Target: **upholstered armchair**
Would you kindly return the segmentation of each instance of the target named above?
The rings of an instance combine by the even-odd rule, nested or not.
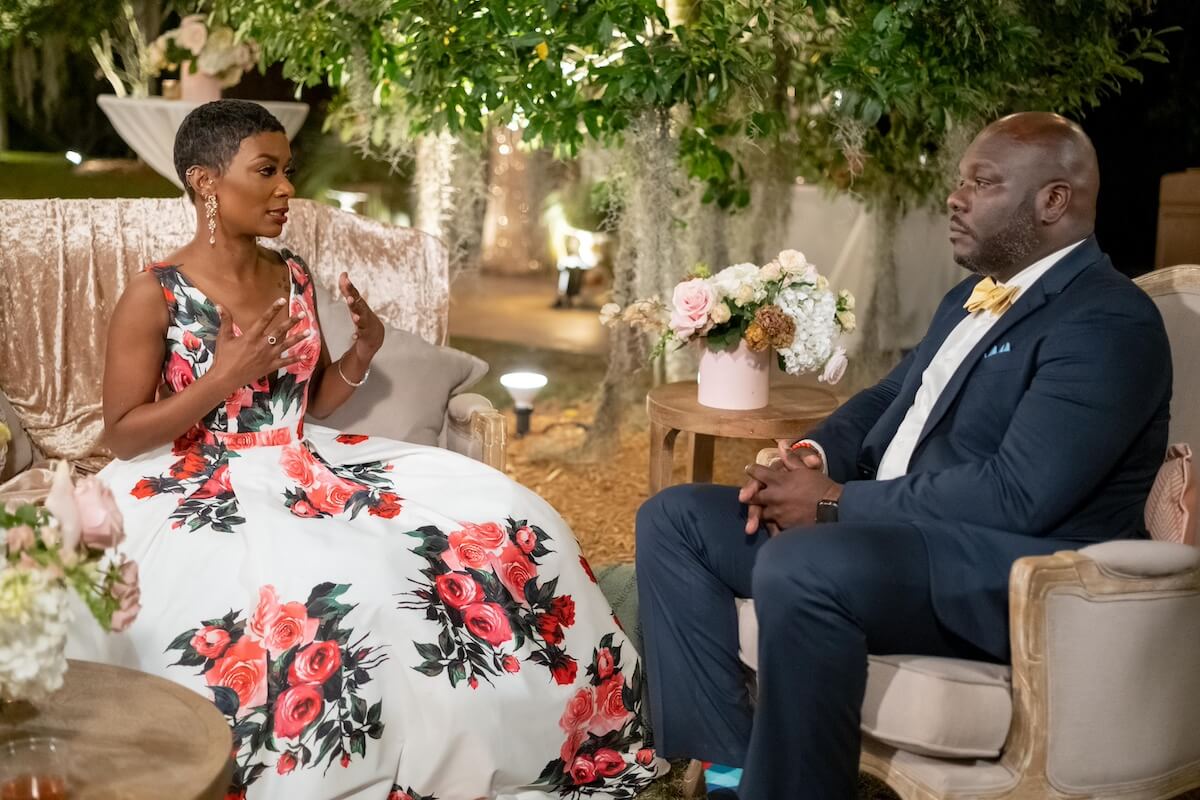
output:
[[[108,319],[130,277],[152,261],[162,259],[191,238],[196,222],[191,203],[181,199],[0,200],[0,413],[14,434],[1,475],[10,477],[40,457],[69,459],[85,470],[97,470],[110,456],[97,444],[102,431],[101,388]],[[442,242],[418,231],[389,226],[310,201],[294,200],[284,234],[269,246],[288,248],[304,258],[313,272],[325,336],[335,356],[348,345],[351,331],[347,313],[335,303],[338,274],[348,271],[388,328],[384,346],[375,359],[370,382],[324,423],[345,430],[443,446],[503,470],[505,459],[505,420],[484,396],[462,393],[488,370],[485,362],[444,346],[447,336],[449,296],[447,254]]]
[[[1162,541],[1117,541],[1015,562],[1010,580],[1011,666],[922,656],[871,656],[862,718],[863,744],[860,769],[886,782],[903,800],[1081,800],[1166,800],[1200,784],[1200,548]],[[1137,280],[1162,311],[1173,349],[1174,397],[1170,441],[1200,444],[1200,302],[1200,265],[1159,270]],[[755,668],[757,628],[752,601],[739,601],[741,659]]]

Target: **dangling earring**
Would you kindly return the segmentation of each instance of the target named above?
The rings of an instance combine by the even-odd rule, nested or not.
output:
[[[205,200],[207,222],[209,233],[209,242],[210,246],[215,246],[215,236],[218,202],[215,195],[208,195]]]

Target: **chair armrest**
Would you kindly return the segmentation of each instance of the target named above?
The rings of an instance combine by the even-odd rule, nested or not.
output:
[[[1018,776],[1029,797],[1117,796],[1115,785],[1170,787],[1173,781],[1195,778],[1200,766],[1200,748],[1187,742],[1176,732],[1200,727],[1200,707],[1190,699],[1200,693],[1200,552],[1184,545],[1147,541],[1112,541],[1076,551],[1020,559],[1013,565],[1009,590],[1014,717],[1000,760]]]
[[[501,471],[505,471],[507,427],[504,416],[496,410],[488,399],[478,394],[465,393],[451,397],[447,409],[446,432],[446,444],[447,448],[480,461]]]

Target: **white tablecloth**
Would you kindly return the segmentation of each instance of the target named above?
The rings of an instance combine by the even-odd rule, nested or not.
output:
[[[783,247],[801,250],[836,289],[848,289],[856,296],[859,330],[842,340],[851,353],[858,349],[863,324],[872,313],[871,298],[875,281],[878,217],[847,194],[832,195],[812,186],[795,186],[791,214]],[[946,213],[918,210],[901,217],[893,247],[897,267],[898,315],[883,328],[892,334],[897,347],[910,348],[919,343],[939,302],[949,289],[969,274],[954,262],[948,238],[948,218]]]
[[[124,141],[154,170],[182,188],[173,163],[173,148],[175,135],[185,116],[200,103],[189,101],[169,100],[158,97],[140,98],[101,95],[98,100],[99,105]],[[308,104],[297,102],[256,101],[272,113],[284,127],[289,139],[295,136],[306,118],[309,108]]]

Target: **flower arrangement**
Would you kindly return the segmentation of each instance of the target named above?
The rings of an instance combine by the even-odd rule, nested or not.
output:
[[[651,357],[661,356],[667,348],[701,338],[711,351],[735,350],[742,341],[755,353],[775,348],[782,369],[792,375],[822,370],[821,381],[835,383],[843,377],[847,364],[845,349],[835,345],[838,335],[855,330],[854,297],[846,290],[834,293],[825,277],[797,250],[785,250],[762,268],[749,262],[730,266],[713,275],[702,264],[675,287],[670,306],[656,298],[638,300],[623,309],[613,302],[601,308],[601,321],[609,326],[622,322],[659,337]]]
[[[259,61],[260,51],[258,44],[250,40],[238,41],[234,29],[224,26],[208,28],[204,15],[190,15],[183,18],[179,27],[165,32],[158,37],[149,49],[152,67],[156,75],[166,69],[175,69],[190,63],[192,71],[217,78],[224,89],[236,85],[243,74],[255,66]]]
[[[123,538],[123,519],[108,488],[99,479],[88,477],[73,485],[67,463],[58,462],[44,507],[31,503],[9,503],[0,508],[0,527],[4,532],[4,559],[0,563],[0,700],[40,700],[60,687],[67,667],[64,650],[70,615],[68,590],[75,590],[101,625],[108,630],[122,631],[132,623],[140,609],[137,564],[113,551]]]

